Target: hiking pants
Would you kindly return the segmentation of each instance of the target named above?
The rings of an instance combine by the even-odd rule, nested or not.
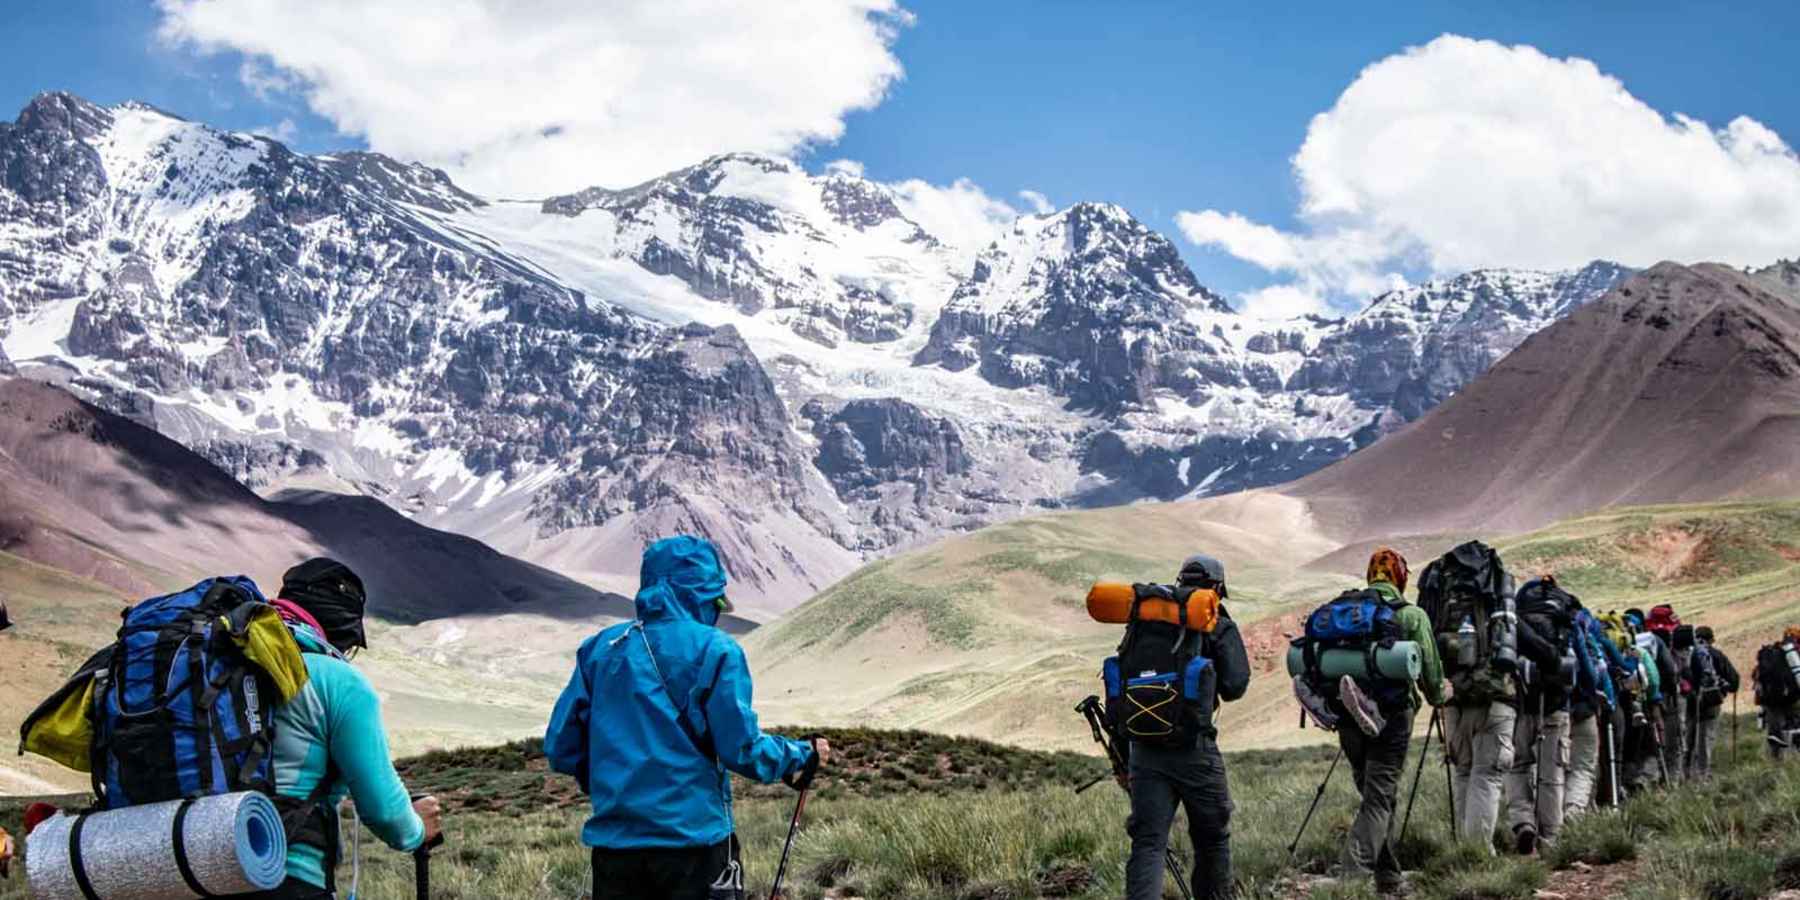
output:
[[[1686,697],[1678,695],[1673,701],[1664,704],[1664,726],[1665,740],[1660,748],[1668,782],[1672,784],[1680,783],[1686,776],[1686,756],[1689,739],[1690,716],[1686,715],[1688,702]]]
[[[1701,781],[1711,780],[1712,764],[1719,729],[1720,709],[1716,708],[1699,710],[1693,724],[1690,748],[1688,774],[1690,778]]]
[[[1786,707],[1764,707],[1764,723],[1771,756],[1778,759],[1785,755],[1795,755],[1800,749],[1794,746],[1794,741],[1800,737],[1800,708],[1800,702]]]
[[[1192,750],[1169,750],[1133,743],[1129,761],[1131,813],[1126,826],[1132,845],[1126,868],[1126,900],[1158,900],[1162,897],[1166,852],[1178,804],[1185,811],[1195,856],[1192,877],[1193,892],[1197,898],[1229,898],[1234,896],[1230,850],[1230,820],[1234,807],[1230,798],[1224,761],[1214,740],[1203,737]]]
[[[1563,796],[1563,818],[1565,822],[1586,811],[1594,802],[1594,794],[1598,783],[1602,760],[1601,749],[1601,735],[1602,721],[1608,717],[1603,709],[1600,713],[1583,716],[1578,720],[1571,716],[1569,739],[1568,773]]]
[[[1656,738],[1656,729],[1663,723],[1664,711],[1662,704],[1647,704],[1645,708],[1645,720],[1643,724],[1632,726],[1629,731],[1626,746],[1627,771],[1625,782],[1630,792],[1635,793],[1660,779],[1663,760]]]
[[[1567,769],[1571,753],[1570,718],[1568,711],[1545,712],[1541,717],[1535,708],[1517,715],[1514,728],[1514,755],[1506,780],[1508,803],[1508,823],[1514,836],[1528,826],[1536,834],[1538,843],[1547,846],[1554,844],[1560,832],[1564,815],[1563,808]]]
[[[1390,843],[1391,823],[1395,812],[1398,792],[1408,753],[1415,712],[1409,704],[1397,709],[1382,709],[1387,723],[1380,734],[1370,738],[1351,722],[1343,723],[1337,733],[1344,754],[1351,766],[1355,786],[1361,796],[1361,802],[1349,834],[1344,863],[1346,870],[1366,877],[1372,872],[1379,883],[1398,881],[1403,871]]]
[[[592,852],[593,900],[741,900],[741,874],[734,890],[731,875],[741,872],[733,839],[706,847],[621,849],[594,848]]]
[[[1445,711],[1450,750],[1455,769],[1455,791],[1458,839],[1475,844],[1490,855],[1494,853],[1493,835],[1500,811],[1504,775],[1512,765],[1514,725],[1518,712],[1503,701],[1484,705],[1447,707]]]

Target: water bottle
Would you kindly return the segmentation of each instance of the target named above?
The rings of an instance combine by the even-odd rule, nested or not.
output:
[[[1456,658],[1459,668],[1466,669],[1472,668],[1475,664],[1478,654],[1476,629],[1471,618],[1466,615],[1456,634]]]
[[[1515,604],[1511,597],[1506,597],[1495,608],[1488,621],[1489,642],[1492,649],[1491,666],[1494,670],[1504,673],[1517,671],[1519,659],[1517,648],[1517,620]]]
[[[1790,669],[1796,681],[1800,681],[1800,647],[1790,640],[1782,645],[1786,662]]]
[[[1559,684],[1572,687],[1578,683],[1578,659],[1572,647],[1565,647],[1559,662]]]

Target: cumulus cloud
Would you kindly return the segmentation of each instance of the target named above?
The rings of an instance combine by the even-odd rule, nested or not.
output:
[[[1664,259],[1755,265],[1800,252],[1800,160],[1782,137],[1755,120],[1739,116],[1722,127],[1651,108],[1587,59],[1555,59],[1535,49],[1448,35],[1366,67],[1330,109],[1314,117],[1292,164],[1300,193],[1299,228],[1290,233],[1219,210],[1181,213],[1176,221],[1186,238],[1292,278],[1284,287],[1320,298],[1359,300],[1398,270],[1446,273],[1487,266],[1563,269],[1603,257],[1642,267]]]
[[[290,118],[284,118],[272,126],[264,126],[253,129],[252,134],[269,138],[281,143],[291,143],[298,133],[297,124]]]
[[[1004,200],[990,196],[977,184],[965,177],[947,185],[935,185],[920,179],[911,179],[889,184],[901,212],[932,235],[955,249],[971,263],[974,257],[1022,214],[1021,210]],[[1035,212],[1043,212],[1049,204],[1042,194],[1027,191],[1021,193]]]
[[[778,154],[841,136],[846,113],[875,106],[903,72],[891,44],[910,17],[894,0],[785,0],[781,3],[740,3],[727,0],[396,0],[158,0],[163,40],[205,52],[236,52],[246,59],[239,75],[252,93],[293,92],[345,134],[363,137],[377,151],[442,167],[473,189],[494,193],[541,195],[595,185],[627,185],[729,149]]]

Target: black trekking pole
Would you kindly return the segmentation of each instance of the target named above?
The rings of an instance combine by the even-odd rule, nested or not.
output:
[[[820,759],[817,749],[818,735],[811,735],[806,738],[813,746],[815,752],[800,772],[782,780],[799,793],[779,862],[770,891],[769,900],[785,900],[782,886],[788,866],[792,848],[804,811],[810,791],[820,765]]]
[[[1292,863],[1298,847],[1305,832],[1320,803],[1338,764],[1344,755],[1341,745],[1330,766],[1324,780],[1320,784],[1316,792],[1311,805],[1288,849],[1288,862]]]
[[[1127,764],[1114,745],[1108,738],[1104,723],[1108,718],[1106,709],[1098,696],[1090,695],[1075,707],[1075,711],[1080,712],[1089,723],[1094,741],[1101,745],[1109,759],[1112,769],[1112,776],[1116,779],[1128,773]],[[1165,866],[1176,884],[1184,900],[1194,900],[1187,878],[1173,846],[1165,848]],[[1078,794],[1105,780],[1107,776],[1103,775],[1075,789]],[[1130,790],[1121,785],[1128,795]]]
[[[1434,708],[1421,749],[1421,753],[1415,773],[1415,779],[1409,794],[1408,804],[1404,813],[1399,832],[1399,839],[1396,843],[1396,847],[1404,843],[1413,809],[1422,780],[1422,774],[1425,767],[1431,744],[1433,732],[1438,728],[1438,711]]]
[[[1733,701],[1732,726],[1732,764],[1734,768],[1739,764],[1738,735],[1738,698],[1737,691],[1733,689],[1732,696]]]
[[[1446,715],[1439,728],[1439,737],[1443,756],[1446,775],[1446,785],[1451,838],[1455,840],[1458,834],[1457,824],[1456,803],[1454,791],[1453,765],[1447,733],[1448,727]]]
[[[433,849],[443,844],[445,839],[441,832],[422,844],[412,852],[415,872],[415,893],[417,900],[430,900],[430,860]]]
[[[1536,721],[1537,737],[1533,752],[1533,767],[1534,771],[1532,805],[1534,820],[1533,829],[1535,834],[1536,821],[1541,821],[1540,810],[1544,772],[1543,748],[1546,736],[1545,721],[1546,699],[1544,693],[1540,691],[1539,700],[1539,714]]]

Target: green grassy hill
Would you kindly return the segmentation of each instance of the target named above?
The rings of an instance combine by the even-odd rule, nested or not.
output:
[[[1228,748],[1286,746],[1319,738],[1316,731],[1300,731],[1280,659],[1303,613],[1357,580],[1373,540],[1342,546],[1316,528],[1301,502],[1277,495],[1253,493],[1193,502],[1061,513],[991,527],[870,565],[744,640],[757,677],[758,700],[772,719],[926,729],[979,736],[1035,747],[1081,750],[1090,742],[1071,706],[1098,687],[1098,664],[1116,645],[1121,629],[1089,621],[1082,604],[1093,580],[1169,580],[1185,555],[1206,551],[1224,560],[1233,592],[1230,608],[1242,627],[1257,670],[1250,695],[1223,711],[1222,738]],[[1494,542],[1520,580],[1550,570],[1596,610],[1671,602],[1690,621],[1714,625],[1727,652],[1742,664],[1800,605],[1800,503],[1785,501],[1633,508],[1580,517],[1525,535],[1396,535],[1391,538],[1421,570],[1429,559],[1470,536]]]
[[[795,847],[790,895],[803,900],[1023,900],[1054,897],[1093,900],[1121,896],[1127,807],[1123,794],[1106,781],[1079,795],[1073,786],[1105,771],[1095,760],[925,734],[855,730],[830,733],[845,762],[827,769]],[[1569,825],[1555,850],[1543,858],[1486,857],[1450,843],[1441,756],[1432,749],[1401,855],[1423,900],[1532,900],[1542,890],[1568,897],[1626,896],[1646,900],[1757,898],[1800,885],[1800,761],[1777,766],[1759,754],[1760,737],[1746,720],[1735,749],[1724,747],[1715,781],[1647,794],[1617,811],[1596,812]],[[432,896],[446,900],[534,896],[577,897],[586,887],[587,853],[577,839],[585,808],[568,779],[547,774],[530,743],[497,748],[432,754],[402,763],[411,788],[446,798],[448,844],[435,855]],[[1235,799],[1234,854],[1241,895],[1249,900],[1370,898],[1367,887],[1334,884],[1318,876],[1338,860],[1357,803],[1344,769],[1339,769],[1291,863],[1286,850],[1332,758],[1325,748],[1229,753],[1227,763]],[[736,807],[752,898],[766,896],[793,804],[786,788],[741,788]],[[367,900],[401,900],[412,896],[412,861],[365,836],[361,896]],[[0,799],[0,827],[16,830],[24,801]],[[0,900],[26,897],[26,887],[18,876],[0,884]],[[1415,743],[1403,786],[1410,786],[1421,749]]]

